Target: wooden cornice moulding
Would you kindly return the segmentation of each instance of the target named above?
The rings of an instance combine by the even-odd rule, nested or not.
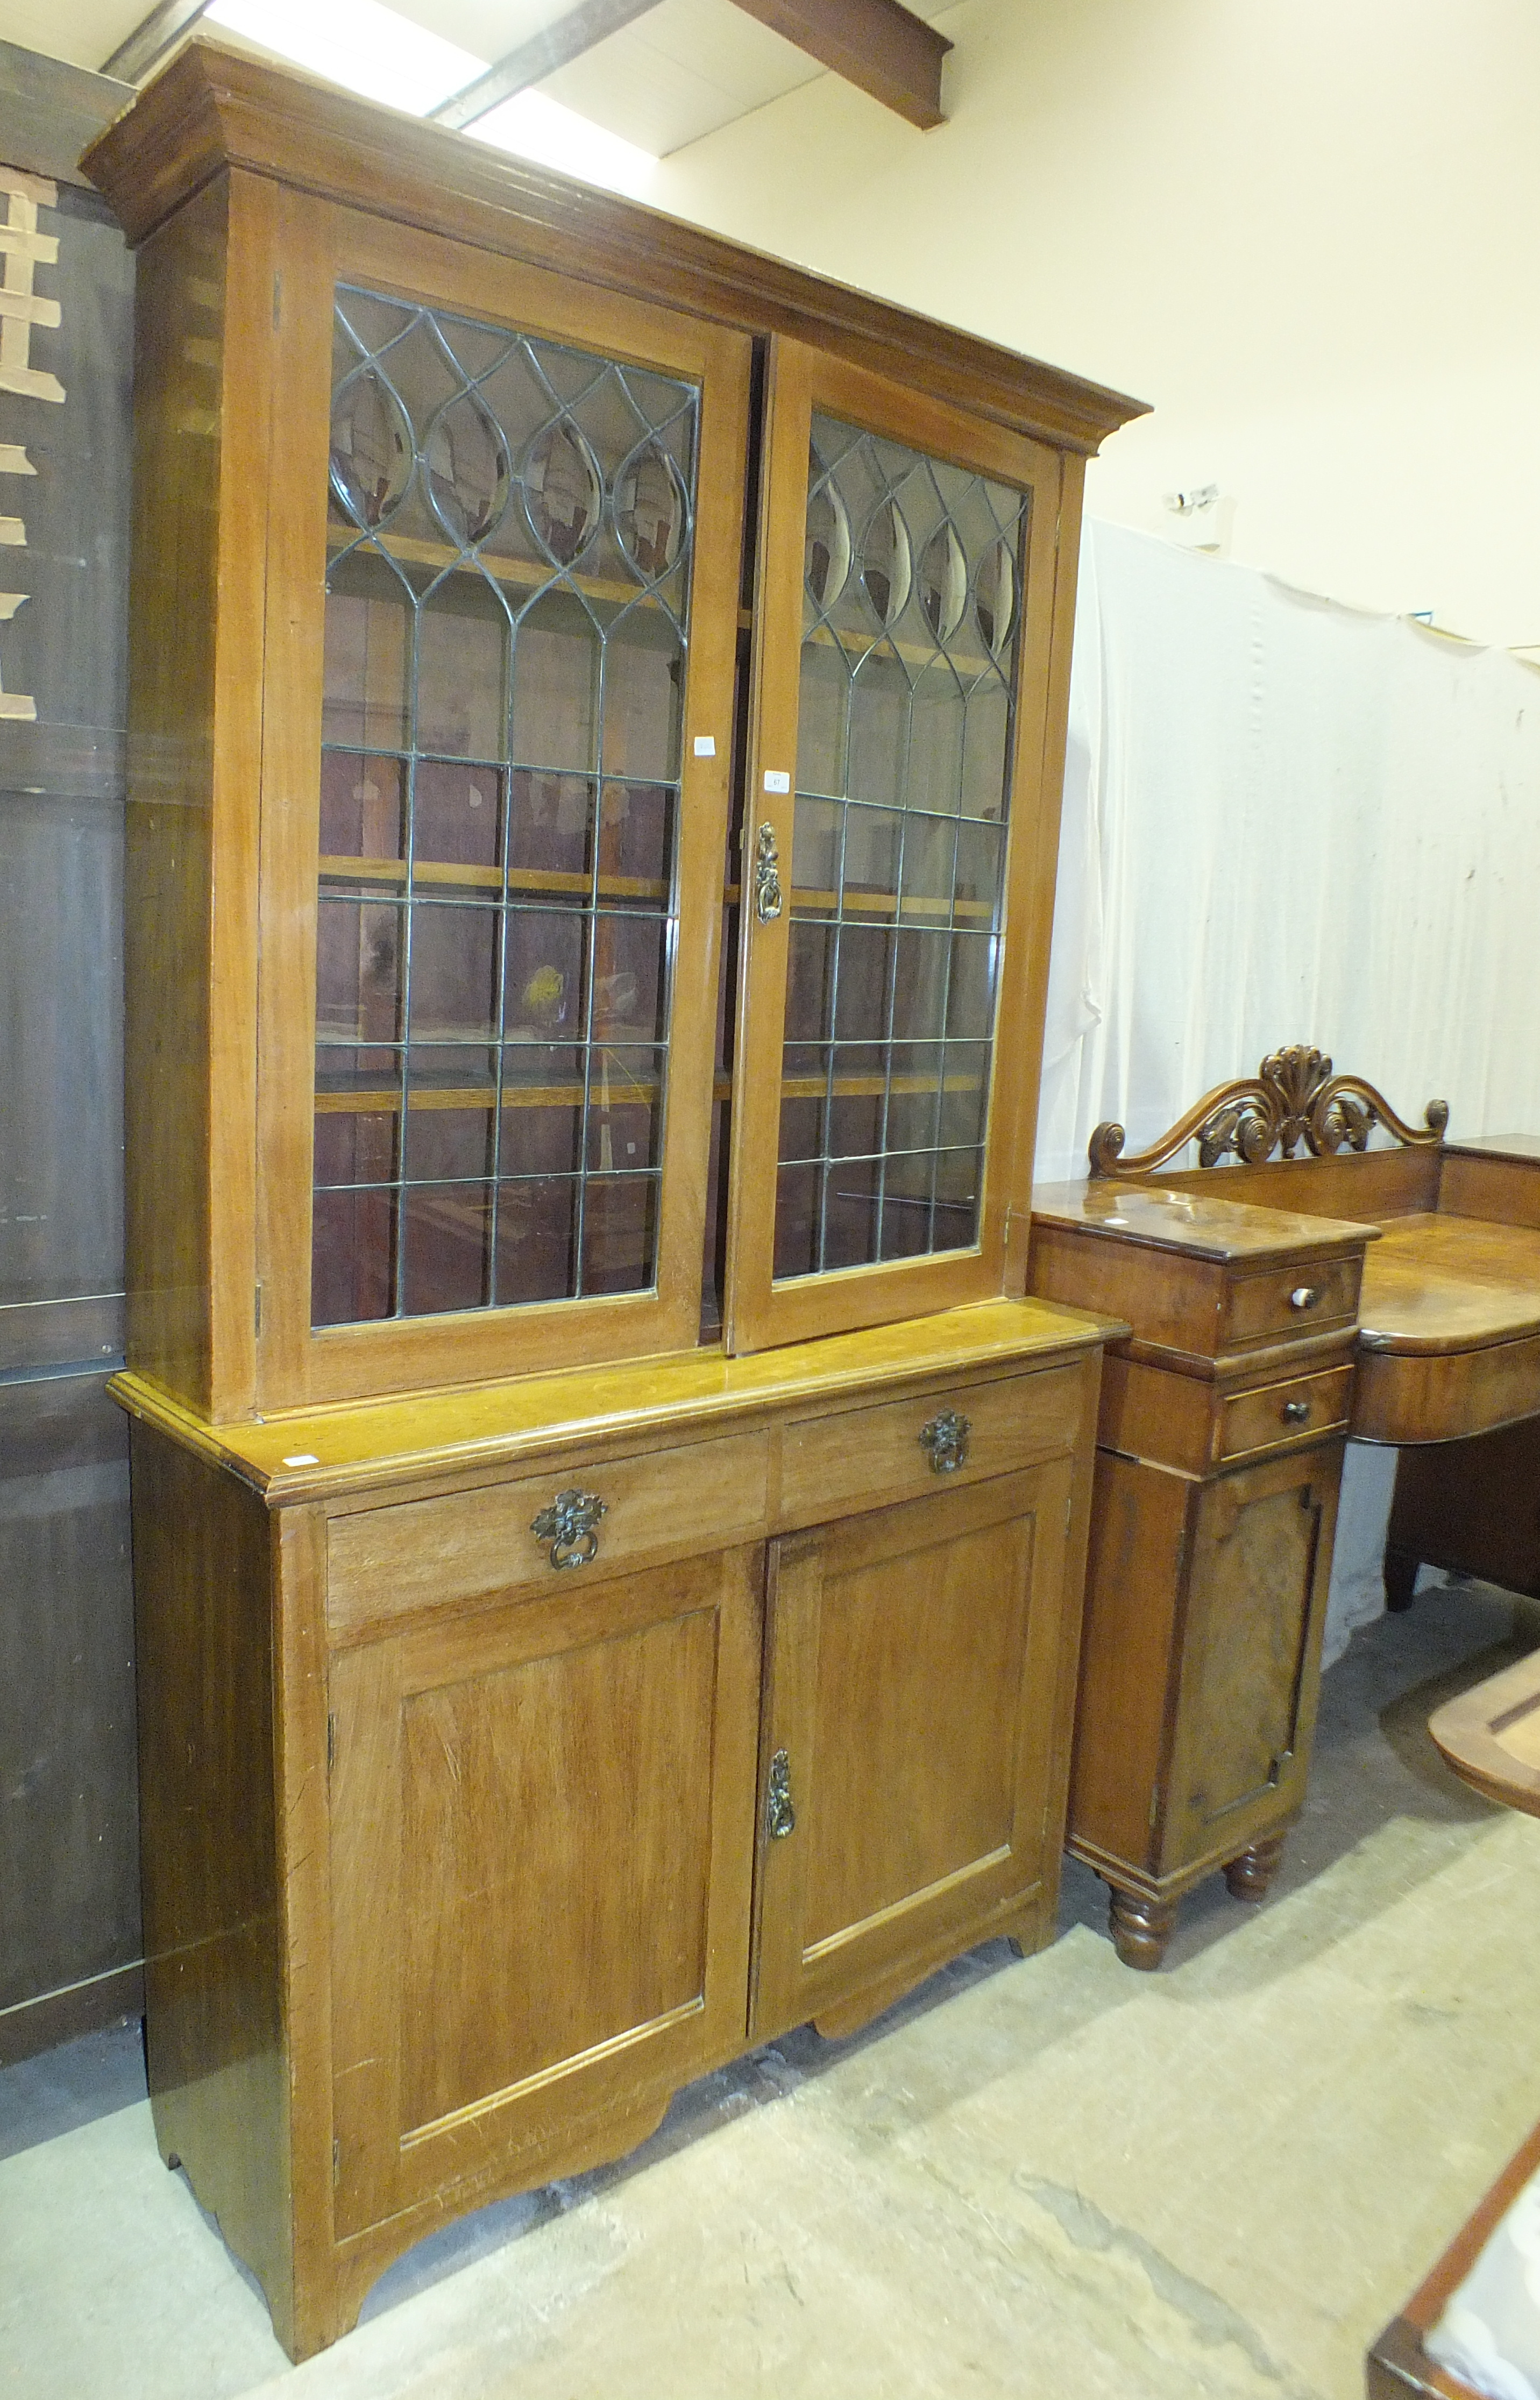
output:
[[[924,384],[1016,430],[1085,456],[1147,404],[632,202],[489,148],[470,138],[358,99],[206,40],[195,40],[84,153],[82,167],[109,200],[135,246],[221,171],[238,168],[316,196],[568,272],[577,246],[586,280],[669,303],[755,333],[779,332],[838,352],[861,366]]]
[[[1227,1155],[1249,1166],[1262,1165],[1276,1151],[1290,1160],[1302,1140],[1314,1156],[1330,1155],[1345,1148],[1363,1152],[1374,1125],[1382,1125],[1402,1146],[1434,1147],[1441,1141],[1449,1115],[1448,1102],[1435,1098],[1425,1105],[1424,1131],[1414,1128],[1400,1117],[1377,1088],[1356,1074],[1335,1075],[1331,1059],[1315,1047],[1295,1043],[1264,1057],[1256,1079],[1245,1078],[1213,1088],[1147,1151],[1124,1158],[1124,1127],[1109,1121],[1094,1130],[1088,1151],[1091,1175],[1123,1178],[1151,1173],[1195,1139],[1202,1166],[1212,1166]]]

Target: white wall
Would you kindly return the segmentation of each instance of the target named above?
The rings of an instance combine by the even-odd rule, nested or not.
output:
[[[652,197],[663,207],[1139,396],[1156,414],[1115,436],[1090,475],[1088,509],[1128,525],[1166,529],[1165,491],[1217,481],[1237,502],[1231,555],[1342,601],[1404,614],[1432,609],[1438,624],[1479,640],[1540,648],[1540,325],[1532,251],[1540,201],[1540,7],[1519,0],[966,0],[937,21],[958,45],[947,69],[948,124],[924,136],[828,75],[664,161]]]

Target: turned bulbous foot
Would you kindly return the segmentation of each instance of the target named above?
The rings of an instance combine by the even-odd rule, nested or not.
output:
[[[1281,1833],[1261,1838],[1225,1865],[1224,1873],[1227,1888],[1233,1898],[1247,1902],[1260,1902],[1264,1896],[1280,1862],[1286,1836]]]
[[[1111,1892],[1109,1926],[1117,1955],[1124,1965],[1141,1971],[1155,1971],[1160,1966],[1177,1917],[1177,1904],[1113,1888]]]

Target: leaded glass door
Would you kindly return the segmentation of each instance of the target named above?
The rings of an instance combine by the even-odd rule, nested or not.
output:
[[[697,1326],[742,508],[746,344],[639,305],[557,285],[414,237],[411,265],[371,229],[342,250],[329,282],[325,435],[306,456],[324,502],[324,585],[315,615],[314,844],[300,930],[285,962],[314,997],[307,1256],[291,1230],[276,1344],[302,1361],[309,1398],[688,1345]]]
[[[736,1089],[735,1235],[729,1268],[729,1339],[738,1349],[919,1314],[1005,1289],[1008,1209],[1027,1204],[1057,815],[1043,758],[1060,497],[1058,458],[1027,441],[783,341],[774,359],[759,629],[758,719],[745,811],[743,902],[749,931],[743,1027]]]

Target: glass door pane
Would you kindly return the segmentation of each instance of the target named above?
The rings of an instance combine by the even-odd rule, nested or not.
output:
[[[335,301],[321,786],[311,1321],[315,1327],[650,1290],[656,1286],[672,987],[678,935],[678,839],[684,692],[696,497],[699,392],[695,383],[344,284]]]
[[[1030,496],[829,416],[813,414],[809,461],[788,958],[775,1234],[776,1279],[970,1247],[976,1240],[997,985],[1018,628]]]
[[[1056,455],[1026,437],[784,339],[772,348],[766,432],[767,490],[756,615],[757,706],[745,808],[748,948],[736,1077],[728,1315],[729,1345],[741,1350],[917,1316],[1002,1290],[1008,1208],[1025,1203],[1053,868],[1044,842],[1043,777],[1055,656],[1057,547],[1078,531]]]

